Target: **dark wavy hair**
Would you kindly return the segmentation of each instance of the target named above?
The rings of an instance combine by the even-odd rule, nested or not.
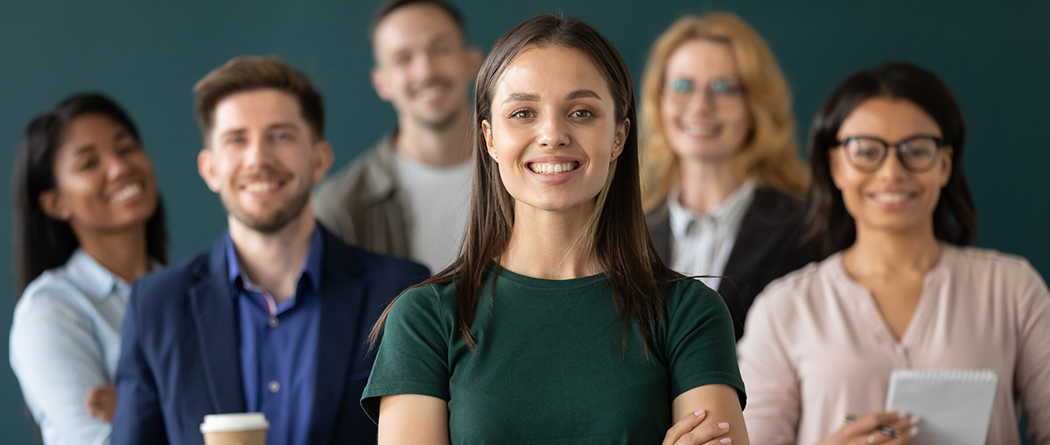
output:
[[[80,245],[69,223],[47,217],[39,203],[39,194],[55,187],[54,156],[65,137],[65,130],[74,119],[82,115],[91,113],[103,115],[123,126],[137,141],[141,141],[137,128],[124,111],[110,99],[100,94],[77,94],[67,98],[34,119],[27,125],[19,141],[12,174],[12,185],[14,208],[13,234],[14,238],[14,262],[16,269],[16,300],[20,297],[27,285],[46,270],[63,265]],[[157,208],[146,224],[148,254],[152,259],[167,264],[167,232],[162,204],[158,196]]]
[[[919,107],[937,123],[941,130],[945,144],[952,147],[952,167],[948,183],[942,190],[933,215],[934,235],[939,240],[961,246],[971,245],[976,239],[977,224],[975,203],[966,180],[963,165],[963,157],[966,128],[961,109],[947,86],[932,72],[912,64],[901,62],[892,62],[865,69],[850,75],[835,88],[815,115],[809,134],[809,158],[813,176],[812,186],[809,193],[809,225],[808,238],[816,243],[824,256],[844,249],[852,245],[856,237],[855,221],[845,208],[841,192],[834,185],[830,171],[829,150],[839,145],[837,135],[842,123],[858,105],[871,98],[885,98],[909,101]]]
[[[517,54],[531,47],[547,48],[554,47],[574,49],[587,56],[607,82],[615,103],[615,120],[619,124],[627,120],[636,124],[636,106],[632,80],[626,64],[611,43],[590,26],[576,19],[545,14],[528,19],[499,38],[478,74],[472,128],[473,159],[475,164],[467,229],[458,258],[448,267],[420,285],[454,283],[456,296],[455,327],[470,348],[475,344],[470,330],[482,293],[482,287],[491,262],[503,254],[509,243],[514,223],[514,200],[503,184],[497,164],[487,153],[481,122],[492,120],[491,108],[498,82]],[[628,132],[622,153],[611,165],[606,185],[596,199],[595,209],[582,242],[592,249],[610,282],[612,294],[610,304],[622,313],[625,339],[632,322],[636,322],[645,341],[651,340],[653,322],[660,318],[665,288],[673,281],[684,278],[667,268],[660,259],[650,239],[642,211],[637,131]],[[388,314],[389,306],[369,338],[374,346]]]

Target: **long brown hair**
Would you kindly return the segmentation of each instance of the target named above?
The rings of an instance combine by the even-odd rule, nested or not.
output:
[[[577,50],[586,55],[607,81],[615,103],[616,122],[637,121],[632,80],[625,63],[612,44],[591,27],[579,20],[544,14],[527,20],[501,37],[486,59],[478,75],[472,133],[473,155],[475,167],[468,224],[459,256],[450,266],[421,284],[453,284],[456,298],[455,319],[456,329],[470,348],[476,344],[470,330],[482,293],[482,287],[491,262],[502,255],[508,245],[514,223],[514,200],[503,185],[497,163],[488,156],[481,126],[483,120],[490,120],[493,96],[500,78],[517,54],[529,47],[559,47]],[[662,264],[648,234],[641,204],[637,134],[629,131],[622,153],[610,168],[610,177],[596,201],[592,236],[587,241],[611,283],[612,303],[622,314],[625,340],[632,321],[636,321],[647,344],[654,324],[660,317],[665,289],[670,282],[682,277]],[[371,332],[370,341],[375,344],[389,312],[389,306]],[[604,200],[605,195],[615,199]]]
[[[642,120],[640,128],[643,151],[644,206],[651,209],[663,204],[671,188],[681,180],[678,157],[671,148],[664,131],[660,104],[663,96],[668,58],[686,41],[700,39],[725,44],[730,48],[738,64],[744,96],[752,122],[749,136],[732,161],[733,172],[741,178],[749,178],[759,184],[799,198],[803,198],[809,185],[809,172],[800,158],[795,135],[795,122],[791,109],[791,96],[788,84],[772,52],[764,40],[751,26],[734,14],[723,12],[714,12],[699,16],[684,16],[659,37],[652,47],[643,77],[641,105]]]

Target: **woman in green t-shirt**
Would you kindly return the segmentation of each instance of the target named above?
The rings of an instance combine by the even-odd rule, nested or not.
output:
[[[622,58],[606,39],[581,21],[542,15],[524,22],[500,38],[481,68],[476,89],[474,140],[475,173],[467,231],[460,255],[451,266],[394,300],[373,333],[373,343],[384,330],[376,361],[362,399],[363,408],[379,423],[379,443],[483,443],[748,444],[743,418],[744,392],[736,361],[732,320],[720,296],[699,282],[674,273],[662,263],[649,239],[641,204],[637,137],[630,126],[636,119],[632,81]]]

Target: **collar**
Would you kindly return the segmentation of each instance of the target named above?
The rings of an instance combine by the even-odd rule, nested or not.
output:
[[[321,269],[324,246],[321,225],[315,222],[315,228],[310,241],[308,252],[300,273],[300,284],[304,275],[308,278],[315,291],[320,292]],[[227,230],[224,236],[225,240],[228,269],[228,279],[231,289],[239,289],[238,277],[245,288],[254,288],[255,286],[247,276],[242,273],[231,236]],[[238,296],[240,292],[231,292],[234,297]]]
[[[103,300],[111,295],[122,294],[116,290],[129,289],[129,284],[119,277],[115,275],[99,263],[82,249],[77,248],[63,267],[74,285],[93,298]]]
[[[680,188],[676,186],[669,192],[667,202],[669,213],[669,221],[674,238],[680,239],[688,236],[689,229],[696,221],[704,219],[712,220],[716,225],[732,227],[739,226],[742,221],[747,209],[752,203],[755,192],[755,186],[753,181],[747,180],[736,190],[732,193],[710,214],[699,214],[685,207],[680,204]]]

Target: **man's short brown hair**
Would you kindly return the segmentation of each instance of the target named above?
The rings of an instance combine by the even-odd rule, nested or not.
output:
[[[264,89],[274,89],[291,94],[298,99],[302,116],[318,141],[323,139],[324,121],[324,108],[321,95],[306,76],[279,59],[253,56],[235,57],[222,66],[210,72],[194,86],[196,116],[205,144],[214,124],[214,112],[219,102],[231,95],[242,92]]]

